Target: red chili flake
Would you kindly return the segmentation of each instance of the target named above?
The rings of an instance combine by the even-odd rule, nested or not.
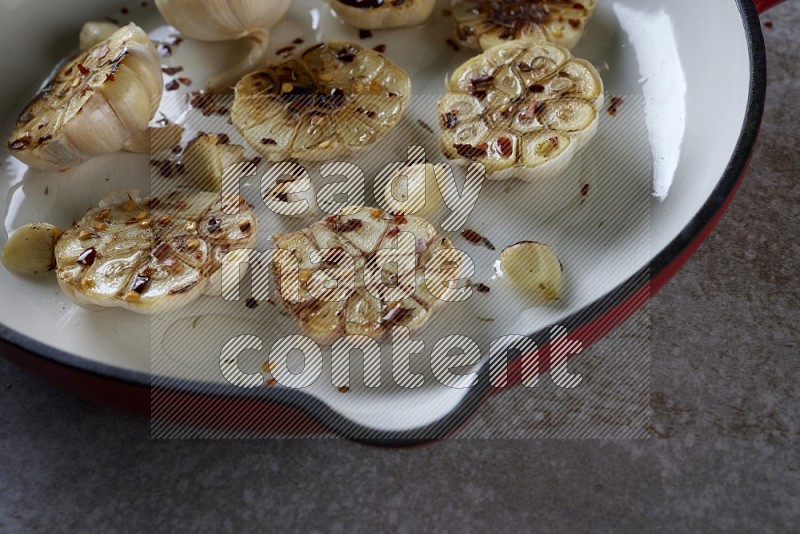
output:
[[[239,225],[239,227],[240,231],[244,234],[250,233],[249,232],[251,228],[251,223],[249,222],[244,222]]]
[[[399,227],[395,226],[394,226],[388,230],[386,234],[386,238],[391,238],[396,236],[399,235],[400,231]]]
[[[482,293],[489,293],[491,289],[487,286],[481,283],[478,284],[474,286],[474,287],[477,292]]]
[[[302,38],[298,37],[293,40],[292,43],[296,45],[302,44],[304,41]]]
[[[12,150],[22,150],[26,148],[30,145],[32,141],[31,137],[26,135],[13,141],[9,142],[9,148]]]
[[[188,86],[192,84],[192,80],[190,78],[186,77],[179,77],[178,80],[181,84]]]
[[[513,146],[513,142],[509,139],[505,137],[502,137],[497,139],[494,143],[494,147],[497,152],[501,154],[502,157],[507,158],[511,157],[514,153]]]
[[[482,241],[482,236],[474,230],[468,229],[461,232],[462,237],[463,237],[468,241],[472,243],[477,244]]]
[[[406,216],[401,212],[394,214],[393,220],[394,224],[398,225],[402,225],[407,223],[408,221]]]
[[[82,75],[85,75],[89,73],[91,71],[81,63],[78,63],[77,66],[78,69]]]
[[[148,287],[150,283],[150,277],[141,274],[136,276],[130,290],[141,295],[145,292]]]
[[[285,55],[290,53],[295,50],[296,47],[293,45],[289,45],[276,50],[276,55]]]
[[[373,51],[374,50],[380,53],[383,53],[387,50],[387,46],[384,44],[380,44],[373,47]]]
[[[263,145],[277,145],[277,143],[274,139],[268,138],[262,138],[259,142]]]
[[[341,61],[345,63],[351,63],[354,59],[357,52],[356,48],[350,47],[346,47],[339,50],[336,54],[337,58]]]
[[[443,117],[443,122],[445,127],[449,129],[454,128],[457,124],[457,116],[455,112],[446,112]]]
[[[254,297],[250,297],[246,299],[245,304],[247,308],[251,309],[255,309],[257,308],[259,304],[257,300]]]
[[[773,24],[771,21],[765,21],[764,24],[765,27],[769,29],[773,28],[774,25]]]
[[[288,193],[284,192],[278,192],[275,196],[276,199],[281,202],[287,203],[289,202]]]
[[[607,110],[608,114],[612,116],[616,116],[619,109],[625,101],[620,97],[615,96],[611,98],[610,106]]]
[[[588,183],[584,184],[583,184],[580,191],[581,196],[585,196],[584,197],[588,195],[590,187],[590,184]]]
[[[343,233],[350,232],[360,229],[363,225],[363,221],[359,219],[351,219],[338,226],[338,231]]]
[[[165,89],[168,91],[175,91],[179,89],[180,85],[178,81],[177,80],[173,80],[165,85]]]
[[[159,261],[164,261],[172,252],[172,247],[168,245],[170,244],[162,242],[157,245],[153,250],[153,256]]]
[[[360,29],[359,30],[359,38],[362,39],[372,38],[372,33],[370,30]]]
[[[340,386],[337,390],[341,393],[346,393],[350,392],[350,388],[347,386]]]
[[[97,252],[94,247],[89,247],[91,248],[85,250],[77,259],[77,263],[81,264],[85,266],[90,267],[94,264],[97,256]]]
[[[539,84],[534,84],[529,87],[529,91],[536,93],[540,93],[544,92],[545,88],[543,85]]]
[[[216,135],[217,143],[219,145],[224,145],[229,144],[230,140],[229,136],[225,133],[221,133]]]
[[[576,29],[580,27],[581,23],[581,21],[577,19],[568,19],[568,22],[571,27]]]
[[[452,146],[456,149],[459,156],[471,159],[475,158],[487,156],[487,148],[485,144],[477,147],[469,144],[456,144]]]
[[[110,72],[108,72],[106,76],[106,81],[111,82],[115,81],[115,77],[114,73]]]
[[[460,48],[456,42],[451,38],[446,38],[446,42],[455,52],[459,52]]]

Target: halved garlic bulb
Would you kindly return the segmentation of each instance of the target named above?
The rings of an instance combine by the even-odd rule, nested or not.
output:
[[[223,257],[232,250],[251,247],[255,240],[257,219],[244,199],[238,196],[222,197],[218,194],[205,192],[195,193],[175,191],[163,196],[139,199],[133,194],[112,194],[88,212],[58,240],[55,249],[58,282],[67,295],[80,305],[90,307],[120,307],[147,314],[175,309],[188,304],[204,293],[217,292],[221,287],[220,271]],[[227,215],[237,209],[237,215]]]
[[[276,237],[276,249],[289,252],[299,262],[293,266],[280,260],[272,262],[273,271],[285,308],[298,322],[302,332],[322,344],[330,344],[343,335],[363,335],[378,339],[389,333],[394,326],[404,326],[413,333],[422,328],[434,314],[453,294],[450,283],[461,279],[466,272],[465,262],[448,238],[438,234],[434,226],[423,218],[412,216],[392,216],[376,208],[350,206],[301,231]],[[412,254],[404,255],[399,249],[400,238],[410,241]],[[401,275],[398,264],[409,260],[410,276]],[[389,272],[384,263],[395,263],[394,272]],[[379,279],[385,280],[384,285],[371,282]]]
[[[226,92],[244,75],[259,66],[266,56],[268,44],[268,30],[282,18],[290,5],[290,0],[156,0],[156,6],[167,22],[179,30],[184,36],[201,41],[229,41],[247,38],[250,42],[250,52],[243,61],[211,79],[208,83],[208,90],[212,92]]]
[[[222,188],[224,170],[231,165],[245,161],[244,148],[239,145],[222,144],[217,135],[207,134],[199,137],[188,144],[183,156],[183,163],[185,167],[185,174],[198,186],[207,191],[220,192]]]
[[[144,31],[133,23],[118,30],[111,36],[65,64],[24,110],[19,116],[8,142],[8,147],[13,155],[31,167],[44,170],[58,170],[75,166],[97,155],[117,152],[124,148],[127,142],[148,128],[148,123],[157,111],[163,93],[162,74],[156,49]]]
[[[456,38],[463,45],[469,48],[487,50],[493,46],[515,40],[550,42],[570,48],[576,45],[582,36],[586,23],[591,16],[596,5],[596,0],[582,0],[578,2],[570,0],[454,0],[452,12],[456,23]]]
[[[39,274],[53,269],[56,265],[54,254],[54,247],[61,235],[61,230],[55,226],[47,223],[34,223],[22,227],[13,232],[3,248],[0,258],[8,270],[20,274]]]
[[[423,23],[430,15],[436,3],[435,0],[328,0],[331,7],[334,11],[346,24],[362,29],[376,29],[412,26]]]
[[[509,277],[514,284],[523,289],[537,294],[548,300],[553,300],[559,298],[561,291],[563,272],[563,267],[560,261],[553,251],[547,245],[535,242],[525,241],[511,246],[503,250],[500,256],[500,263],[503,274]]]
[[[407,74],[378,52],[345,42],[327,42],[313,46],[301,54],[247,75],[236,85],[232,116],[232,123],[253,148],[268,161],[298,158],[315,161],[343,155],[376,142],[398,122],[410,97],[411,85]]]
[[[603,83],[595,68],[587,61],[573,58],[566,48],[554,44],[515,41],[494,47],[466,62],[454,72],[446,84],[446,95],[437,103],[440,116],[442,150],[449,159],[473,160],[485,165],[488,179],[497,180],[511,178],[534,180],[557,175],[566,167],[575,155],[596,133],[600,110],[603,104]]]

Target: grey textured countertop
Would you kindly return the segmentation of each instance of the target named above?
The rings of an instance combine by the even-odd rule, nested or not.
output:
[[[800,165],[800,2],[786,2],[763,16],[769,61],[769,87],[764,125],[749,175],[719,226],[691,260],[651,302],[651,440],[453,440],[421,448],[385,450],[342,441],[150,441],[148,420],[89,403],[54,389],[0,359],[0,531],[209,531],[287,530],[347,532],[371,529],[469,531],[541,529],[591,531],[709,531],[794,532],[800,522],[800,357],[798,348],[800,247],[800,187],[797,176]],[[615,334],[617,338],[649,317],[641,311]],[[493,399],[482,413],[487,414],[510,397]],[[602,344],[585,354],[602,354]]]

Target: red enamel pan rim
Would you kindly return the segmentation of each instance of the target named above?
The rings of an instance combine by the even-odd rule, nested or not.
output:
[[[152,389],[173,396],[169,411],[152,414],[156,421],[171,421],[223,430],[228,428],[239,431],[304,436],[330,432],[343,437],[377,445],[389,446],[410,445],[442,439],[466,423],[488,397],[497,390],[490,385],[488,364],[479,369],[477,381],[454,410],[436,422],[410,431],[384,431],[368,428],[352,422],[320,401],[302,392],[280,388],[261,388],[231,392],[231,388],[187,381],[159,384],[159,377],[109,366],[62,351],[29,338],[0,324],[0,354],[16,364],[42,377],[49,382],[89,399],[123,408],[141,414],[150,414]],[[750,60],[750,81],[747,111],[736,147],[723,175],[707,201],[682,232],[643,269],[601,299],[572,315],[562,322],[574,339],[580,339],[585,346],[611,331],[639,308],[676,273],[713,229],[732,199],[746,172],[761,122],[766,94],[766,56],[758,13],[774,5],[777,0],[737,0],[747,37]],[[510,364],[509,380],[512,384],[519,379],[519,360]],[[535,340],[546,339],[546,329],[530,335]]]

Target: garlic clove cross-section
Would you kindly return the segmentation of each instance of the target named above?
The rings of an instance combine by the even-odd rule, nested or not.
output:
[[[127,142],[147,129],[149,121],[156,113],[163,93],[162,76],[157,52],[146,33],[133,23],[114,32],[111,36],[65,64],[21,113],[9,138],[8,145],[12,155],[34,168],[44,170],[60,170],[78,165],[98,155],[118,152],[124,148]]]

